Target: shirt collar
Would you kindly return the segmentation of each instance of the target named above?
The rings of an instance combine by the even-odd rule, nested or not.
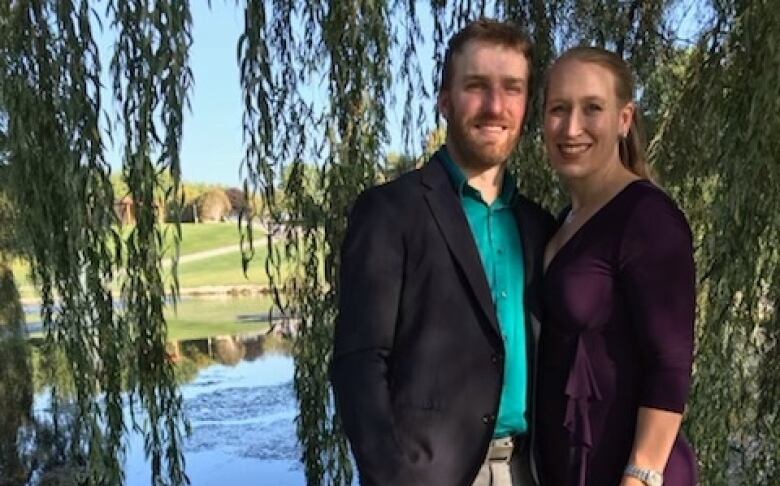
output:
[[[467,178],[462,169],[454,162],[447,149],[446,145],[442,145],[439,151],[442,157],[443,164],[454,187],[460,197],[470,196],[479,198],[481,201],[481,196],[478,190],[469,185]],[[502,185],[502,189],[496,202],[504,206],[508,206],[512,204],[516,191],[517,191],[515,178],[507,171],[505,171]]]

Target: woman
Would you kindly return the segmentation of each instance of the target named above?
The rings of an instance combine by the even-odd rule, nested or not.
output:
[[[637,122],[638,112],[632,99],[634,86],[630,69],[617,55],[598,48],[576,48],[565,53],[551,67],[546,84],[544,134],[551,165],[568,189],[572,202],[545,251],[544,301],[546,321],[541,336],[538,419],[542,485],[644,486],[688,486],[696,483],[695,455],[679,431],[689,388],[692,361],[695,290],[691,232],[683,214],[666,194],[650,182]]]

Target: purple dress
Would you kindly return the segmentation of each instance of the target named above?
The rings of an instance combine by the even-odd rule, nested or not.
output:
[[[541,336],[537,415],[537,429],[543,486],[618,486],[632,449],[638,408],[642,406],[682,413],[688,396],[692,361],[695,305],[695,282],[691,232],[684,216],[668,196],[650,182],[639,180],[631,183],[590,218],[558,252],[550,262],[544,278],[544,323]],[[696,458],[691,448],[680,434],[677,439],[664,472],[666,486],[687,486],[696,484]]]

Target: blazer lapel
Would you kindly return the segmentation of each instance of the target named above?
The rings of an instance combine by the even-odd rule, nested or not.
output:
[[[445,169],[435,155],[422,169],[422,181],[429,189],[424,195],[436,222],[455,260],[462,270],[483,312],[494,329],[500,336],[500,331],[490,290],[480,256],[460,202]]]

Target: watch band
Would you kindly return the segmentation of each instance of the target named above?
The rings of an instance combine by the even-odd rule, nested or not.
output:
[[[642,481],[648,486],[663,486],[663,475],[655,470],[645,468],[641,468],[633,464],[628,464],[624,471],[624,475],[634,477]]]

